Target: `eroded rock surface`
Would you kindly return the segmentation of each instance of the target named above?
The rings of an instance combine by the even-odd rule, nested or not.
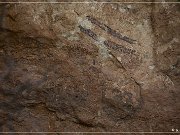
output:
[[[180,108],[179,101],[180,97],[179,74],[179,4],[152,4],[114,3],[43,3],[39,4],[35,3],[15,3],[13,4],[1,4],[0,52],[0,131],[60,131],[64,132],[71,131],[118,131],[122,132],[131,131],[137,132],[168,131],[179,128],[180,117],[178,111]]]

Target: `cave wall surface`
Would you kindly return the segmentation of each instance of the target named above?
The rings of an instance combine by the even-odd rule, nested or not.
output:
[[[114,131],[125,132],[167,132],[173,129],[179,129],[180,121],[180,81],[180,60],[179,34],[180,28],[180,5],[175,3],[162,3],[158,4],[152,3],[96,3],[95,1],[90,3],[8,3],[0,4],[0,96],[0,131],[6,132],[10,131],[15,132],[32,131],[37,132],[50,131],[69,132],[110,132]]]

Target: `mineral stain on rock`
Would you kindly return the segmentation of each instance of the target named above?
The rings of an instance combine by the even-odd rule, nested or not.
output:
[[[131,44],[133,44],[134,41],[137,41],[129,38],[130,37],[124,36],[111,28],[105,24],[104,24],[100,22],[96,19],[90,16],[87,16],[88,20],[92,23],[96,25],[101,28],[101,29],[105,31],[109,34],[121,40],[123,40]]]
[[[8,3],[0,4],[0,113],[0,132],[169,132],[179,130],[179,91],[180,85],[179,70],[180,66],[179,57],[179,4],[174,3],[158,4],[153,3],[149,4],[107,3],[96,2],[84,3],[28,3],[24,4],[20,3]]]

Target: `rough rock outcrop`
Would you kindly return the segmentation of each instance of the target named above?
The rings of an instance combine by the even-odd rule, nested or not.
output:
[[[142,132],[169,131],[179,128],[180,117],[178,111],[180,107],[179,101],[180,97],[179,58],[179,4],[157,4],[151,3],[147,4],[119,3],[72,3],[23,3],[1,4],[0,33],[0,131],[60,131],[64,132],[71,131],[117,131],[124,132],[129,131]]]

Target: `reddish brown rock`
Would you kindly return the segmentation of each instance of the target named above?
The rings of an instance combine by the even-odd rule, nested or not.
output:
[[[142,132],[152,132],[159,131],[168,132],[179,128],[179,82],[179,26],[179,4],[144,4],[122,3],[48,3],[41,4],[23,3],[13,4],[1,4],[0,35],[0,131],[11,131],[15,132],[28,131],[41,132],[46,131],[73,132],[94,131],[101,132],[116,131],[125,132],[129,131]],[[98,22],[89,21],[87,16],[97,19]]]

